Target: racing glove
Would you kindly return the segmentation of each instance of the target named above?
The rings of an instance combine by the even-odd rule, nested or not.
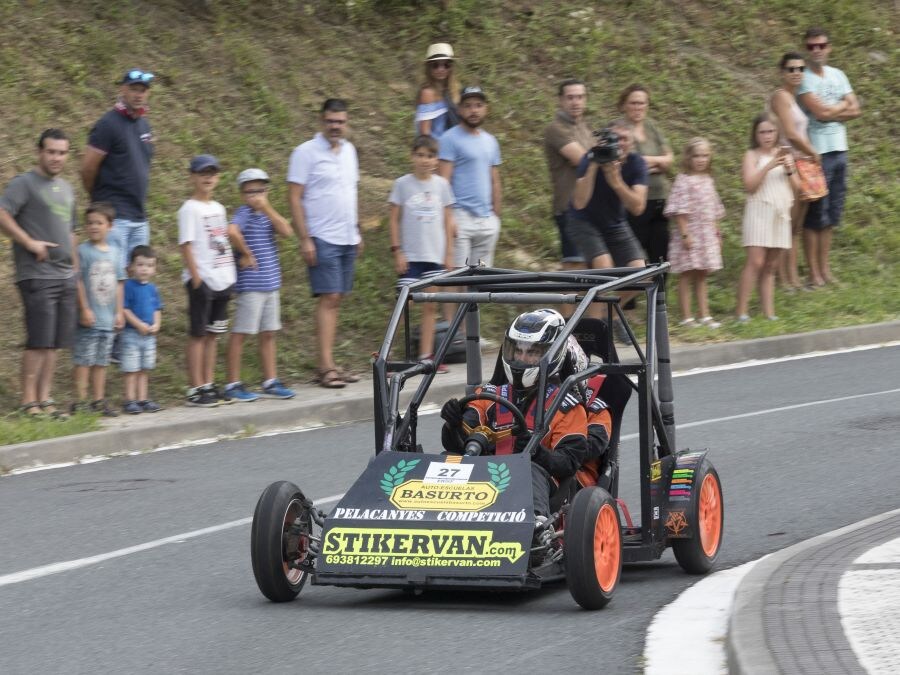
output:
[[[462,452],[465,440],[462,429],[463,416],[464,410],[458,399],[451,398],[443,405],[440,415],[445,422],[442,431],[442,444],[445,449],[450,452],[458,453]]]
[[[513,434],[515,438],[514,449],[514,453],[521,453],[530,440],[532,435],[530,431],[526,430],[519,432],[515,425],[513,428]]]
[[[443,406],[440,413],[441,418],[444,419],[448,427],[454,429],[460,428],[462,424],[464,411],[458,399],[450,398]]]

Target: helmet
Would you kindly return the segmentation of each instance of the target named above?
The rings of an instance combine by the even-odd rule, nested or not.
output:
[[[564,327],[565,319],[554,309],[540,309],[519,315],[510,326],[506,333],[501,353],[504,370],[508,381],[516,387],[528,389],[536,384],[539,371],[539,363]],[[561,350],[549,367],[548,376],[557,373],[561,367],[567,352],[566,348]]]
[[[576,373],[585,370],[590,364],[590,360],[574,335],[570,335],[567,342],[567,350],[572,369]]]

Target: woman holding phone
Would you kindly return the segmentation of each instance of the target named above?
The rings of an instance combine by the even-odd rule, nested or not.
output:
[[[791,212],[799,182],[790,148],[778,145],[778,128],[773,117],[766,112],[755,118],[752,125],[750,147],[744,155],[742,166],[742,177],[747,196],[742,225],[742,242],[748,256],[740,278],[737,297],[737,317],[740,322],[749,321],[748,306],[753,288],[758,285],[762,312],[769,320],[777,320],[774,309],[774,281],[775,271],[782,253],[791,246]]]

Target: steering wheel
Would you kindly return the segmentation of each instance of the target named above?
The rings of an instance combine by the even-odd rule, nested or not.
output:
[[[464,455],[480,455],[488,446],[496,446],[497,432],[489,427],[481,425],[475,428],[466,441]],[[494,402],[508,409],[521,429],[527,429],[527,423],[524,414],[517,406],[507,399],[495,394],[481,392],[469,395],[459,400],[460,406],[463,408],[475,400],[486,400]]]

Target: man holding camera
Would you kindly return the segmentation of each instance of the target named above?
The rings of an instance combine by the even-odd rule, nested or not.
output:
[[[615,120],[604,130],[597,133],[597,143],[585,156],[579,165],[566,225],[567,234],[575,242],[591,270],[616,266],[641,267],[645,265],[644,254],[626,219],[626,211],[637,217],[646,208],[648,175],[646,163],[640,155],[631,151],[633,141],[631,124],[624,120]]]

